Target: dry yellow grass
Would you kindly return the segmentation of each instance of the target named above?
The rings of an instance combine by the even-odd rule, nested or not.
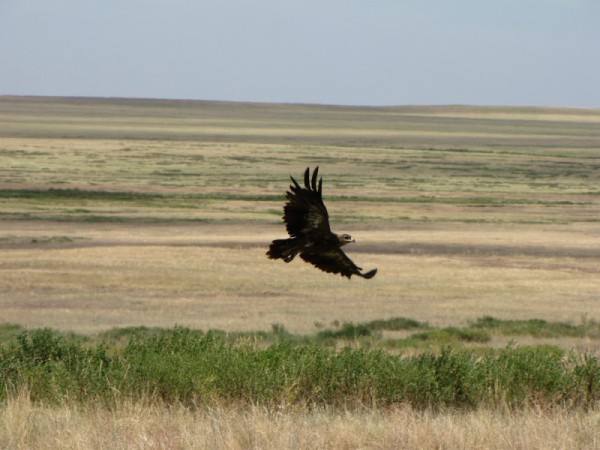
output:
[[[79,408],[71,406],[50,407],[32,404],[25,392],[0,407],[0,448],[13,449],[262,449],[441,449],[600,449],[600,412],[527,410],[516,412],[481,410],[469,412],[418,412],[405,407],[386,410],[335,411],[322,409],[270,410],[259,407],[239,407],[202,406],[193,410],[174,405],[164,405],[122,402],[113,411],[100,407]]]
[[[91,333],[117,326],[140,325],[170,326],[175,324],[230,330],[267,329],[276,322],[297,333],[315,332],[315,324],[406,316],[437,325],[460,325],[484,315],[518,319],[537,318],[578,323],[582,318],[599,320],[600,252],[597,146],[599,111],[532,108],[346,108],[151,101],[13,98],[3,97],[0,106],[0,189],[81,189],[96,192],[154,193],[170,195],[126,201],[115,198],[0,196],[0,246],[5,257],[0,262],[0,306],[3,321]],[[335,231],[351,231],[358,243],[347,251],[363,268],[379,267],[375,280],[344,280],[317,271],[298,260],[289,265],[264,258],[269,240],[286,235],[279,218],[289,174],[299,177],[306,166],[321,164],[325,194]]]
[[[291,167],[301,167],[321,149],[310,146],[189,142],[9,138],[0,140],[6,162],[0,188],[20,189],[77,188],[98,191],[154,192],[181,196],[125,202],[109,198],[97,200],[77,198],[0,198],[3,215],[22,219],[2,221],[0,245],[5,256],[0,262],[0,305],[3,321],[89,333],[128,325],[171,326],[177,324],[207,329],[244,330],[268,329],[276,322],[297,333],[314,333],[316,323],[328,325],[333,321],[359,321],[406,316],[438,326],[459,325],[487,314],[505,319],[537,318],[578,323],[582,318],[599,320],[600,262],[597,196],[590,196],[592,167],[580,166],[576,158],[540,157],[538,175],[562,175],[566,183],[532,181],[528,176],[511,177],[511,167],[522,169],[531,155],[453,152],[430,155],[420,150],[368,149],[338,147],[325,149],[325,198],[342,195],[360,198],[327,202],[335,231],[350,231],[358,241],[347,252],[363,268],[379,267],[380,272],[374,280],[346,280],[319,272],[298,260],[288,265],[264,258],[269,240],[286,235],[279,218],[283,200],[188,197],[181,194],[245,194],[283,197]],[[395,197],[418,198],[423,195],[438,197],[436,202],[384,201]],[[501,178],[491,183],[471,177],[491,172],[490,165]],[[579,170],[583,174],[566,176],[559,168],[568,161],[569,170]],[[582,348],[597,348],[597,342],[579,342]],[[525,199],[524,203],[501,203],[508,198]],[[90,215],[105,218],[109,222],[87,221]],[[471,197],[484,199],[474,207],[467,200]]]
[[[315,333],[315,324],[328,325],[336,320],[357,322],[400,316],[409,317],[438,326],[459,325],[486,315],[507,319],[537,318],[578,323],[585,319],[600,320],[597,304],[600,287],[598,259],[586,257],[586,250],[598,245],[599,236],[586,227],[553,227],[547,231],[520,226],[498,228],[476,224],[460,224],[451,230],[436,224],[398,231],[384,226],[369,228],[348,224],[359,243],[348,254],[365,268],[378,267],[380,271],[374,280],[347,280],[319,272],[299,260],[288,264],[269,260],[264,256],[269,240],[282,235],[282,225],[236,224],[195,224],[145,225],[9,222],[6,232],[22,238],[2,250],[7,257],[0,264],[1,306],[4,321],[35,327],[46,326],[92,334],[113,327],[137,325],[156,326],[182,325],[204,329],[222,329],[230,331],[269,329],[276,322],[295,333]],[[580,349],[595,350],[599,342],[582,340],[577,345]],[[61,242],[51,236],[72,236],[72,242]]]

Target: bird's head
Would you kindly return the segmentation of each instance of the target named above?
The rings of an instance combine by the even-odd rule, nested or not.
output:
[[[355,242],[354,238],[351,235],[347,234],[342,234],[338,236],[340,242],[340,246],[346,245],[346,244]]]

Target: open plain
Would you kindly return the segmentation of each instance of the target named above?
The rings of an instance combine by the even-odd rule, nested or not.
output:
[[[0,322],[92,335],[117,327],[186,327],[230,332],[269,330],[276,324],[295,334],[308,335],[335,324],[407,317],[438,327],[463,327],[487,315],[502,320],[540,319],[577,325],[600,322],[600,111],[550,108],[421,107],[369,108],[148,100],[0,97]],[[300,178],[306,166],[319,166],[333,231],[351,233],[357,241],[346,252],[360,267],[380,269],[374,280],[346,279],[321,272],[297,259],[289,264],[264,257],[270,240],[286,236],[280,216],[290,175]],[[369,434],[398,420],[410,420],[404,411],[331,417],[323,423],[311,413],[292,420],[320,422],[321,448],[368,446],[368,441],[323,438],[342,422],[359,421]],[[497,332],[485,346],[554,344],[566,349],[599,355],[600,336],[507,336]],[[507,441],[489,442],[470,433],[472,418],[453,419],[453,439],[425,441],[430,448],[472,447],[507,448]],[[236,417],[239,434],[228,441],[229,448],[252,448],[246,425],[253,413],[266,428],[265,411],[247,413],[211,412],[201,423],[215,423],[215,415]],[[599,445],[598,423],[576,415],[582,433],[547,448],[587,448]],[[0,446],[17,424],[23,402],[14,398],[15,416],[5,411],[0,428]],[[399,443],[417,447],[417,443],[396,435],[373,446],[383,448]],[[547,415],[546,431],[572,419],[553,412]],[[176,447],[182,435],[172,441],[155,439],[157,449]],[[514,447],[539,447],[540,441],[519,440]],[[307,449],[312,441],[303,434],[298,438]],[[402,333],[385,331],[384,338],[402,337]],[[425,415],[424,428],[438,420]],[[287,428],[287,418],[270,422]],[[29,445],[25,437],[13,447]],[[129,440],[122,448],[140,446]]]
[[[311,332],[316,324],[407,316],[436,325],[458,325],[485,315],[506,319],[537,318],[556,321],[600,320],[600,112],[589,110],[448,107],[356,108],[135,100],[23,98],[0,98],[0,244],[2,254],[0,306],[4,322],[90,333],[118,326],[185,326],[231,330],[258,330],[278,322],[294,332]],[[363,268],[379,267],[379,275],[370,281],[327,275],[297,260],[287,265],[263,257],[269,242],[286,234],[280,217],[290,174],[299,179],[306,167],[319,165],[324,179],[324,193],[334,231],[352,233],[357,241],[347,252]]]

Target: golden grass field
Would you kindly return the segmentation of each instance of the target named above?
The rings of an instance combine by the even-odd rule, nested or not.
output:
[[[295,333],[313,333],[321,325],[405,316],[437,326],[462,325],[486,315],[504,319],[540,319],[578,323],[600,318],[600,111],[550,108],[420,107],[376,108],[143,100],[0,97],[0,322],[92,334],[115,327],[139,325],[169,327],[175,325],[232,331],[269,329],[276,323]],[[213,447],[215,436],[224,437],[227,448],[282,448],[264,436],[284,434],[289,448],[544,448],[588,448],[600,445],[597,413],[584,416],[542,412],[513,416],[501,414],[421,416],[405,411],[336,414],[303,412],[286,415],[258,410],[189,412],[156,410],[128,404],[109,418],[106,411],[77,412],[58,408],[56,418],[45,409],[16,398],[1,414],[0,445],[17,429],[26,430],[34,416],[61,425],[40,431],[56,441],[13,440],[8,448],[44,447],[49,442],[65,444],[79,428],[95,430],[91,442],[79,435],[69,448],[166,448]],[[351,233],[357,241],[347,253],[363,269],[379,268],[374,280],[346,279],[321,272],[298,260],[287,265],[264,256],[270,240],[286,236],[280,215],[290,175],[300,179],[305,168],[319,166],[333,230]],[[600,340],[587,338],[494,337],[490,345],[553,343],[570,349],[599,353]],[[211,430],[201,442],[194,433],[198,427]],[[342,427],[354,434],[346,439]],[[152,435],[146,446],[141,438]]]
[[[98,406],[82,410],[78,408],[33,406],[25,394],[10,401],[8,405],[0,410],[0,436],[4,448],[69,449],[262,449],[269,450],[292,449],[453,449],[591,449],[600,447],[600,412],[563,412],[536,410],[505,412],[481,410],[473,412],[437,413],[400,408],[389,410],[366,409],[358,411],[312,410],[275,411],[256,406],[247,408],[205,407],[193,410],[184,407],[124,402],[111,412]]]

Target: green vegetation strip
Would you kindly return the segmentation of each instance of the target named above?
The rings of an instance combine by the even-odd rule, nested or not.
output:
[[[124,399],[157,401],[190,406],[214,402],[259,404],[269,406],[292,405],[322,405],[334,407],[381,406],[408,404],[416,408],[522,407],[526,405],[565,406],[575,408],[596,407],[600,401],[600,362],[593,355],[568,353],[554,346],[510,347],[484,353],[445,347],[439,352],[404,357],[381,350],[346,347],[340,349],[318,344],[298,344],[284,339],[265,346],[248,339],[229,340],[220,332],[205,333],[185,328],[163,329],[128,329],[122,336],[112,333],[113,342],[92,343],[74,336],[64,336],[48,329],[20,331],[17,326],[4,327],[4,332],[13,336],[0,347],[0,402],[24,388],[28,391],[33,401],[49,404],[70,401],[81,404],[102,403],[109,405]],[[122,345],[113,344],[117,338],[125,338]],[[274,327],[274,331],[282,332],[281,327]]]
[[[216,193],[176,194],[142,193],[138,192],[116,191],[98,191],[74,189],[57,189],[51,188],[47,190],[12,190],[10,189],[0,190],[0,198],[12,198],[38,200],[54,200],[69,199],[114,201],[131,202],[176,199],[205,200],[241,200],[264,201],[275,201],[283,199],[283,195],[249,195],[229,193]]]
[[[46,190],[28,189],[21,190],[15,189],[0,189],[0,198],[11,199],[50,200],[58,200],[65,199],[133,202],[175,199],[192,200],[231,200],[254,201],[281,201],[286,197],[281,194],[242,194],[222,192],[178,194],[167,194],[118,191],[100,191],[73,189],[59,189],[51,188]],[[530,204],[551,206],[572,205],[590,205],[590,202],[557,201],[522,198],[500,197],[441,197],[425,195],[405,197],[383,196],[355,196],[329,195],[326,200],[333,201],[391,203],[442,204],[452,204],[472,206],[532,205]]]

